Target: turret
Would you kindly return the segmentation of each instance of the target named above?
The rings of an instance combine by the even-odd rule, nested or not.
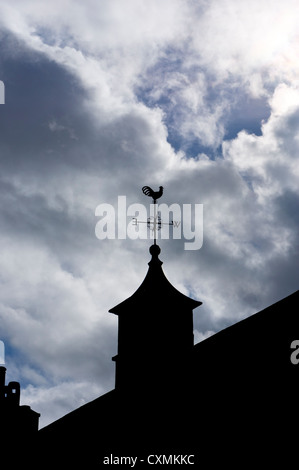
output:
[[[162,269],[162,262],[159,258],[160,247],[155,244],[150,247],[150,252],[152,256],[147,274],[143,282],[133,295],[109,311],[117,315],[119,320],[118,327],[118,355],[113,358],[116,363],[116,389],[127,390],[144,388],[155,390],[177,387],[182,383],[186,384],[193,345],[193,309],[197,307],[202,303],[186,296],[173,287],[166,277]]]

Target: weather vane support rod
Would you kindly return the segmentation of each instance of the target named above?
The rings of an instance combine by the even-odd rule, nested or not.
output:
[[[157,234],[157,230],[159,230],[160,229],[162,224],[161,220],[157,220],[160,218],[157,215],[157,211],[156,200],[160,198],[162,196],[163,192],[163,187],[161,186],[159,187],[159,191],[153,191],[149,186],[145,186],[141,188],[144,194],[150,197],[152,197],[154,206],[154,218],[153,223],[154,241],[154,245],[156,245]],[[147,223],[150,224],[149,220]]]

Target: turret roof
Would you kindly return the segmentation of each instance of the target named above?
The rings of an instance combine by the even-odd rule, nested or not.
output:
[[[159,259],[160,249],[159,245],[151,245],[150,250],[153,259],[148,263],[149,268],[146,276],[139,288],[136,290],[134,294],[108,311],[117,315],[125,311],[135,311],[143,306],[147,306],[149,303],[158,302],[163,305],[174,305],[178,307],[192,310],[203,303],[193,299],[181,293],[169,282],[164,273],[162,267],[163,262]]]

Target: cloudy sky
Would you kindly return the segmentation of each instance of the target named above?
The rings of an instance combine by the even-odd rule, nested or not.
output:
[[[203,247],[195,251],[184,250],[184,240],[161,240],[163,267],[168,279],[180,290],[204,303],[193,313],[197,341],[283,298],[298,289],[299,165],[299,4],[296,0],[104,0],[70,1],[0,0],[0,79],[5,83],[5,104],[0,106],[0,197],[0,340],[5,342],[7,380],[20,380],[22,387],[22,401],[41,413],[41,427],[114,387],[114,365],[111,359],[117,348],[117,318],[107,311],[133,293],[141,283],[147,271],[149,240],[100,240],[95,236],[96,206],[107,202],[117,208],[118,196],[125,195],[129,204],[151,202],[141,192],[142,185],[165,186],[163,203],[203,204]]]

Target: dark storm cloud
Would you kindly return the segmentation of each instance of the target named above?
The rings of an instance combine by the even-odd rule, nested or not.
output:
[[[64,152],[63,158],[68,158],[67,147],[73,138],[80,139],[88,127],[82,106],[83,91],[78,82],[65,70],[41,54],[34,54],[16,40],[14,45],[5,46],[8,37],[12,36],[8,33],[2,38],[4,49],[0,61],[1,72],[6,84],[6,92],[7,102],[1,113],[0,129],[1,135],[1,158],[2,166],[9,170],[36,172],[54,169],[62,158],[62,152]],[[60,127],[56,128],[56,133],[51,131],[52,122],[58,122]],[[72,160],[72,164],[76,164],[76,153]],[[10,57],[9,53],[13,46],[14,54]]]

